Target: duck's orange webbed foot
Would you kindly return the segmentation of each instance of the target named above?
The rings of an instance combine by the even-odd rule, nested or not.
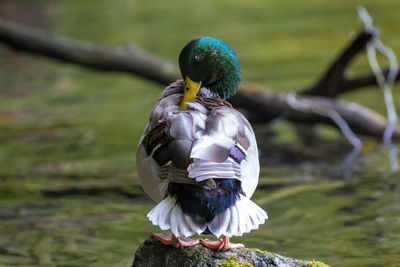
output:
[[[168,235],[153,233],[152,232],[152,236],[157,239],[162,243],[165,245],[170,245],[176,248],[181,247],[188,247],[193,246],[199,244],[199,240],[194,240],[189,238],[183,237],[177,237],[173,234],[171,233]]]
[[[211,249],[224,252],[230,250],[235,249],[242,248],[246,247],[242,244],[238,243],[239,244],[231,243],[228,236],[224,236],[222,240],[221,238],[217,241],[210,241],[200,240],[200,241],[202,245]]]

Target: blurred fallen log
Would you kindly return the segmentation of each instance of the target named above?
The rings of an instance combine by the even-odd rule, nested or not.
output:
[[[0,18],[0,41],[9,46],[18,50],[40,55],[65,62],[75,64],[97,70],[108,71],[124,72],[139,76],[148,80],[167,85],[171,82],[177,80],[180,76],[179,70],[175,64],[150,54],[133,46],[114,48],[91,44],[87,42],[78,42],[50,35],[44,31],[12,23]]]
[[[160,84],[165,85],[180,78],[178,67],[170,61],[150,54],[132,46],[116,48],[102,46],[85,42],[80,42],[53,36],[41,30],[19,25],[0,18],[0,41],[12,48],[27,52],[86,67],[97,70],[123,72],[138,76]],[[351,129],[356,132],[379,138],[383,135],[387,122],[385,118],[372,110],[357,104],[329,98],[337,96],[341,93],[357,89],[364,86],[370,86],[378,84],[371,73],[365,74],[349,79],[344,75],[346,67],[356,54],[363,50],[368,40],[375,34],[362,31],[328,70],[318,83],[298,92],[303,94],[301,99],[310,105],[332,109],[345,119]],[[259,122],[267,122],[278,117],[283,117],[292,121],[312,123],[318,123],[334,125],[333,121],[326,117],[297,110],[290,106],[287,101],[287,94],[281,93],[275,93],[256,85],[243,82],[237,95],[230,100],[235,107],[242,108],[247,112],[249,117]],[[393,136],[393,140],[400,140],[400,129],[396,128]],[[339,81],[335,81],[339,77]]]
[[[316,113],[307,112],[295,109],[288,103],[288,94],[284,93],[273,93],[266,91],[259,90],[250,88],[257,88],[257,85],[245,84],[246,90],[242,90],[241,95],[238,94],[229,100],[235,106],[239,106],[244,109],[253,111],[250,115],[251,121],[260,122],[267,121],[279,117],[283,117],[288,120],[292,121],[312,124],[321,123],[338,127],[329,117],[320,115]],[[387,120],[381,115],[363,106],[356,103],[348,102],[324,97],[314,96],[297,95],[298,100],[309,107],[310,110],[334,110],[344,119],[354,132],[374,137],[381,138],[387,124]],[[398,128],[393,138],[400,141],[400,132]]]

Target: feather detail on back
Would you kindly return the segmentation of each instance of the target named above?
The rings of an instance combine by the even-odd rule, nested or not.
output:
[[[219,106],[223,106],[231,108],[233,108],[231,104],[227,101],[222,99],[212,97],[208,97],[199,93],[194,101],[205,107],[210,110],[214,108]]]
[[[240,173],[234,171],[233,165],[238,165],[238,164],[229,160],[229,159],[222,163],[214,162],[207,161],[199,159],[195,159],[193,163],[189,165],[188,170],[188,177],[195,179],[198,182],[204,181],[204,180],[213,178],[216,179],[240,179]]]

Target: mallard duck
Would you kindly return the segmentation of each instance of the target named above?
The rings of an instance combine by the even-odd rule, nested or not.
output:
[[[241,244],[234,244],[228,239],[233,236],[239,236],[259,227],[268,218],[266,212],[250,200],[258,182],[259,167],[257,143],[251,125],[243,115],[232,107],[226,100],[236,93],[241,79],[241,72],[238,59],[234,52],[225,42],[209,37],[200,37],[192,40],[184,47],[179,56],[179,65],[183,80],[179,80],[171,84],[164,89],[158,102],[152,110],[149,122],[138,145],[137,156],[137,169],[141,185],[150,198],[158,204],[146,215],[152,223],[164,230],[170,229],[172,234],[152,234],[164,244],[179,247],[197,245],[199,241],[188,238],[195,234],[211,234],[220,239],[216,241],[200,241],[206,247],[224,251],[245,246]]]

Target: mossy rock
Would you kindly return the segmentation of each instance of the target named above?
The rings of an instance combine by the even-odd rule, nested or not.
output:
[[[152,237],[142,243],[136,252],[132,267],[171,266],[181,266],[185,267],[198,266],[213,266],[226,267],[230,266],[234,267],[243,266],[247,267],[254,266],[275,266],[284,267],[300,266],[309,267],[324,267],[328,265],[317,261],[306,261],[289,258],[283,256],[258,249],[245,248],[226,252],[216,252],[200,245],[187,248],[175,248],[161,244],[159,241]]]

